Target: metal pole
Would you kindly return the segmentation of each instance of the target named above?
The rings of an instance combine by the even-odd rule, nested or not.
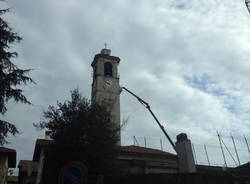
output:
[[[195,164],[197,164],[197,162],[195,150],[194,145],[192,143],[192,148],[195,161]]]
[[[146,137],[144,137],[144,138],[145,148],[146,146]]]
[[[244,134],[244,138],[248,149],[249,155],[250,153],[250,151],[248,143],[246,138]]]
[[[231,153],[224,142],[222,138],[221,139],[221,140],[229,154],[233,160],[236,166],[237,166],[237,164]]]
[[[221,142],[220,136],[217,130],[217,135],[219,140],[220,146],[222,153],[225,165],[227,167],[226,159],[224,153],[223,148]]]
[[[239,164],[240,166],[240,161],[237,150],[235,142],[233,137],[231,133],[231,137],[234,147],[237,158]]]
[[[139,146],[139,142],[137,141],[136,136],[134,136],[135,144],[136,142],[137,146]]]
[[[210,167],[210,163],[207,151],[206,146],[204,143],[204,148],[207,159],[209,165]]]
[[[162,140],[163,139],[160,139],[161,151],[163,151]]]
[[[135,136],[133,136],[133,145],[135,145]]]

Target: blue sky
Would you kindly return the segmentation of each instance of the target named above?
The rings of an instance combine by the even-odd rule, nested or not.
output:
[[[57,101],[64,101],[70,97],[69,91],[78,87],[84,96],[90,99],[92,79],[91,75],[92,69],[90,65],[95,54],[99,53],[106,42],[112,51],[112,55],[120,57],[121,61],[119,66],[120,80],[120,85],[129,88],[148,102],[174,141],[177,134],[184,132],[188,134],[196,149],[198,161],[205,162],[203,145],[207,144],[214,164],[224,164],[220,151],[216,131],[220,132],[233,153],[232,143],[229,136],[231,132],[234,135],[240,152],[242,162],[250,161],[243,138],[244,134],[250,140],[250,61],[250,16],[243,1],[237,0],[220,1],[216,0],[169,0],[165,1],[155,0],[118,0],[114,1],[86,0],[63,0],[59,1],[53,0],[36,1],[32,0],[14,1],[7,0],[0,5],[12,8],[12,12],[5,16],[11,26],[24,38],[22,42],[12,48],[18,51],[19,57],[14,61],[19,67],[35,69],[29,74],[38,84],[23,87],[25,94],[34,105],[30,106],[9,102],[9,109],[4,118],[15,123],[23,133],[15,138],[11,137],[9,147],[17,149],[18,153],[18,159],[32,159],[36,138],[44,138],[44,132],[36,131],[32,124],[39,121],[42,117],[42,112],[46,110],[49,105],[55,105]],[[137,136],[139,141],[142,145],[145,136],[148,141],[148,146],[160,148],[159,140],[163,139],[164,151],[173,151],[157,125],[144,107],[129,95],[122,92],[121,97],[121,112],[122,118],[130,117],[128,124],[122,133],[122,145],[133,144],[133,136]],[[233,163],[228,155],[228,162]]]

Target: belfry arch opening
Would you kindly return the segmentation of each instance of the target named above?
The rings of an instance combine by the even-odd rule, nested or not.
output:
[[[107,76],[112,76],[113,74],[113,67],[111,63],[110,62],[106,62],[105,64],[104,62],[104,75]]]

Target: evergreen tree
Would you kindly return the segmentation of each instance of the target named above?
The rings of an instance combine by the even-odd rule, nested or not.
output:
[[[17,33],[13,32],[12,28],[9,27],[6,21],[4,21],[2,17],[5,13],[9,12],[9,9],[0,9],[0,113],[3,117],[7,110],[7,103],[11,98],[16,102],[18,102],[30,104],[30,103],[23,94],[23,90],[17,87],[22,84],[26,85],[29,82],[33,83],[33,81],[28,75],[30,69],[25,69],[25,70],[18,68],[14,63],[13,65],[12,59],[18,56],[18,53],[10,50],[10,45],[17,42],[20,42],[22,39]],[[7,142],[6,137],[10,134],[15,135],[19,132],[15,125],[9,122],[0,119],[0,146]]]
[[[51,133],[51,137],[53,140],[53,144],[50,144],[47,150],[43,172],[43,176],[42,183],[57,183],[58,175],[63,165],[71,161],[78,161],[83,163],[87,168],[89,173],[94,175],[114,173],[115,169],[117,171],[115,159],[117,151],[117,147],[116,145],[119,139],[118,135],[119,127],[115,126],[114,122],[111,122],[110,115],[105,108],[96,104],[91,104],[88,100],[84,99],[76,88],[75,90],[71,92],[71,100],[61,103],[57,103],[57,106],[49,106],[48,110],[44,112],[44,119],[39,123],[34,125],[37,127],[43,129],[48,129]]]

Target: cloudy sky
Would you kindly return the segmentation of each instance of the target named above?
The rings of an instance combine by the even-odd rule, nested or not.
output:
[[[5,16],[11,27],[23,37],[23,41],[11,48],[18,51],[19,57],[13,61],[21,68],[30,68],[34,69],[30,74],[37,84],[31,84],[23,87],[25,94],[34,105],[16,104],[10,102],[4,119],[14,122],[22,132],[20,136],[8,138],[12,143],[6,146],[16,149],[18,153],[18,159],[32,159],[36,139],[44,137],[44,131],[37,131],[31,124],[39,121],[49,105],[55,105],[57,101],[63,101],[70,98],[70,90],[78,87],[83,95],[90,99],[92,79],[91,75],[92,69],[90,65],[95,54],[99,53],[106,42],[112,51],[112,55],[120,57],[121,61],[119,67],[120,85],[129,88],[146,101],[150,103],[151,107],[171,137],[175,142],[177,133],[186,132],[194,145],[198,163],[207,163],[204,153],[203,144],[207,145],[208,152],[211,163],[222,165],[223,161],[216,134],[218,130],[236,160],[230,133],[234,136],[242,163],[250,161],[243,135],[250,141],[250,17],[243,0],[229,0],[225,1],[217,0],[114,0],[42,0],[8,0],[0,3],[0,7],[12,7],[12,12]],[[137,138],[140,145],[144,147],[144,136],[147,141],[147,146],[160,149],[160,138],[163,142],[163,150],[173,152],[171,147],[155,122],[145,108],[124,91],[121,95],[121,114],[123,119],[129,117],[129,121],[122,133],[122,145],[133,144],[133,135]],[[228,163],[235,166],[228,153],[226,153]]]

